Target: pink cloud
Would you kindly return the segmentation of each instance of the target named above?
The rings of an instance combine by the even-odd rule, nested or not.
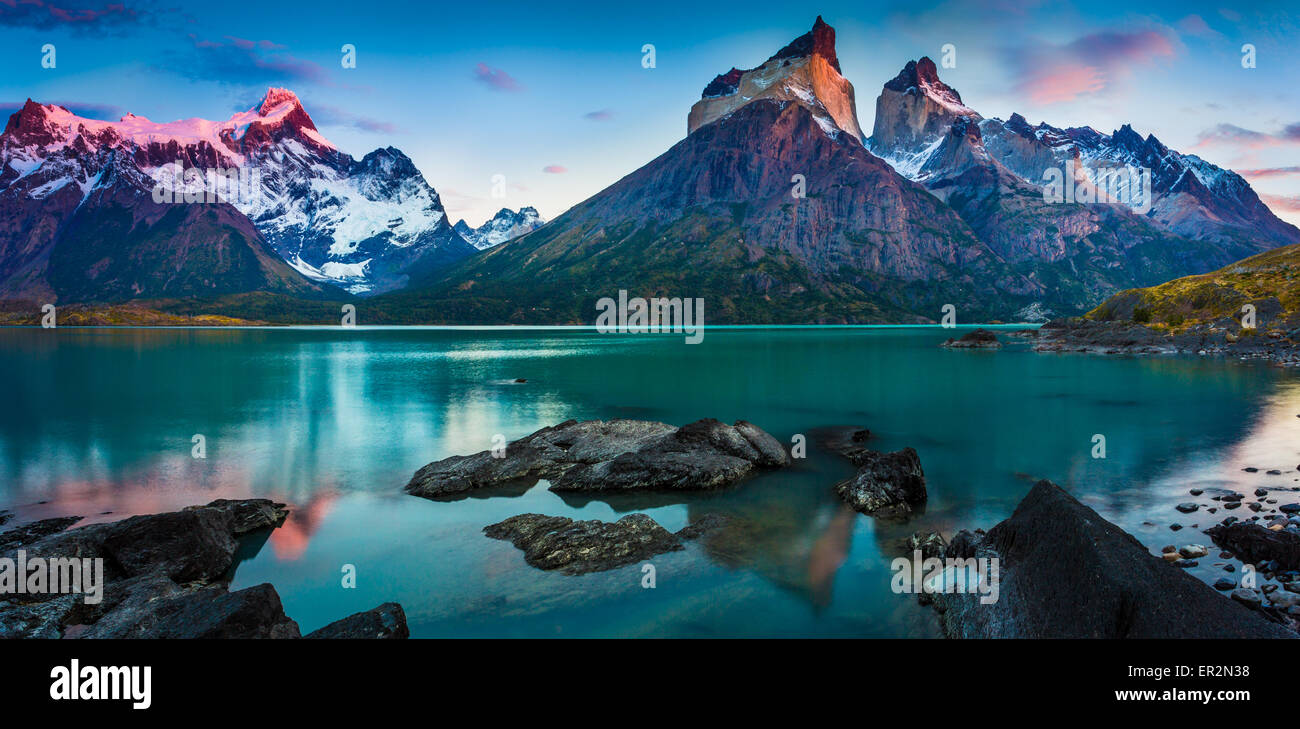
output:
[[[1018,91],[1029,96],[1037,104],[1049,104],[1067,102],[1089,94],[1095,94],[1132,75],[1135,69],[1176,55],[1175,41],[1155,30],[1107,31],[1086,34],[1062,45],[1032,43],[1006,49],[1003,53],[1006,63],[1016,77],[1015,86]]]
[[[140,21],[139,13],[121,3],[109,3],[96,8],[67,8],[40,0],[0,0],[0,6],[10,8],[0,12],[0,26],[25,27],[40,29],[68,26],[79,29],[92,29],[101,30],[106,26],[123,26]]]
[[[484,63],[478,63],[474,72],[475,79],[496,90],[511,92],[523,91],[523,86],[503,70],[490,67]]]
[[[1240,175],[1247,178],[1253,179],[1279,177],[1295,175],[1300,175],[1300,166],[1292,166],[1288,167],[1249,169],[1234,170]]]
[[[1025,80],[1020,86],[1021,91],[1029,95],[1032,102],[1042,105],[1070,101],[1082,95],[1099,91],[1106,86],[1101,72],[1096,68],[1090,66],[1066,65],[1049,70],[1035,77]]]
[[[562,174],[568,171],[565,167],[558,165],[549,165],[544,167],[542,171],[546,173],[555,174]]]
[[[1300,196],[1288,196],[1280,195],[1260,194],[1259,196],[1263,202],[1276,212],[1296,213],[1300,213]]]
[[[1177,22],[1178,27],[1184,32],[1190,35],[1205,38],[1211,38],[1220,36],[1221,34],[1211,28],[1205,19],[1201,15],[1193,14],[1185,17]]]
[[[613,112],[607,109],[589,112],[583,115],[585,119],[596,121],[602,121],[611,119],[613,116]]]
[[[1193,148],[1202,148],[1212,146],[1234,146],[1240,148],[1255,150],[1271,148],[1300,143],[1300,123],[1295,123],[1285,127],[1277,133],[1262,132],[1241,127],[1231,124],[1221,124],[1201,132]]]

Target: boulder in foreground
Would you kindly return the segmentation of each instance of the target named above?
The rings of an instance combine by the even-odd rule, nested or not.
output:
[[[552,492],[709,490],[729,486],[761,469],[787,466],[791,460],[780,442],[758,427],[741,420],[730,426],[709,418],[677,428],[660,422],[617,419],[605,421],[569,421],[541,430],[507,445],[502,452],[485,451],[469,456],[455,456],[426,465],[417,472],[405,488],[408,493],[429,498],[455,496],[483,488],[548,479]]]
[[[80,517],[62,517],[29,524],[0,533],[0,558],[14,559],[21,549],[28,559],[103,559],[101,601],[91,604],[84,593],[0,594],[0,638],[300,638],[299,625],[286,615],[276,590],[269,583],[229,592],[230,573],[239,546],[236,538],[259,530],[279,527],[288,514],[283,505],[262,498],[236,501],[222,500],[173,512],[132,517],[120,521],[66,529]]]
[[[936,593],[933,600],[944,632],[951,637],[1108,638],[1296,638],[1296,634],[1221,595],[1202,582],[1147,552],[1141,543],[1049,481],[1038,482],[1009,518],[995,526],[974,545],[973,557],[999,559],[999,600],[981,605],[979,594]]]

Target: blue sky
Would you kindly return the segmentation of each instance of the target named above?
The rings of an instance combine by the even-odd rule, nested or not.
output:
[[[687,112],[709,80],[733,66],[751,68],[810,27],[817,13],[835,27],[843,73],[855,85],[862,128],[870,130],[878,89],[909,60],[926,54],[938,60],[944,43],[957,46],[957,66],[939,72],[981,114],[1005,118],[1013,111],[1060,126],[1089,125],[1108,132],[1127,122],[1176,148],[1244,172],[1277,213],[1300,224],[1300,12],[1281,1],[1234,5],[1220,2],[1084,3],[993,0],[942,3],[830,1],[820,3],[678,2],[427,3],[393,1],[229,4],[82,0],[0,0],[0,105],[6,115],[26,98],[65,104],[82,114],[114,119],[128,111],[159,121],[196,117],[223,119],[255,104],[269,85],[293,88],[328,139],[357,158],[381,145],[402,148],[441,194],[452,218],[478,223],[503,206],[534,205],[549,219],[652,159],[685,136]],[[347,42],[357,48],[357,68],[342,69],[340,48]],[[1257,68],[1242,69],[1240,48],[1248,42],[1257,48]],[[41,46],[55,44],[57,67],[41,68]],[[507,198],[491,198],[493,175],[505,175]],[[656,68],[643,69],[641,47],[655,45]]]

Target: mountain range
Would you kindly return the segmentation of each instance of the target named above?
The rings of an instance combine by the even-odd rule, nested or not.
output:
[[[0,297],[68,301],[109,301],[166,296],[199,296],[250,291],[334,296],[339,288],[363,296],[393,290],[475,252],[476,248],[453,230],[438,195],[403,152],[392,147],[376,149],[359,160],[341,152],[320,134],[295,94],[272,87],[259,104],[222,122],[194,119],[160,124],[131,114],[114,123],[82,118],[59,106],[29,102],[10,118],[0,141]],[[241,175],[239,188],[223,189],[215,202],[199,205],[154,202],[152,192],[160,183],[179,194],[210,188],[214,169]]]
[[[453,229],[478,250],[486,249],[533,231],[542,226],[546,222],[534,207],[523,207],[516,211],[504,208],[498,211],[493,217],[477,228],[472,228],[463,220],[456,223]]]
[[[818,17],[812,28],[752,69],[732,68],[712,78],[687,114],[687,137],[656,158],[548,223],[532,208],[504,209],[481,226],[450,225],[437,194],[403,153],[389,146],[355,160],[324,140],[292,92],[273,88],[258,106],[220,123],[194,120],[159,125],[131,115],[116,123],[80,119],[63,108],[28,102],[0,135],[0,299],[56,296],[61,301],[111,301],[264,292],[291,298],[332,298],[339,288],[374,297],[367,306],[374,319],[396,323],[572,323],[593,321],[596,300],[628,289],[634,296],[703,297],[714,323],[861,323],[934,321],[952,303],[963,321],[1034,320],[1086,311],[1117,291],[1213,270],[1272,248],[1300,242],[1300,231],[1273,215],[1242,177],[1123,127],[1111,133],[983,117],[942,81],[931,59],[912,60],[879,91],[869,139],[858,121],[854,86],[841,74],[834,29]],[[162,167],[172,164],[259,170],[253,193],[205,205],[161,205],[145,200]],[[1053,176],[1081,194],[1057,201],[1051,194]]]
[[[983,118],[942,81],[929,58],[910,62],[881,89],[871,138],[863,138],[852,84],[840,74],[833,29],[819,17],[810,30],[749,71],[733,67],[710,81],[688,115],[686,138],[654,160],[530,234],[459,263],[422,287],[396,295],[404,307],[456,321],[591,321],[596,300],[624,288],[643,296],[700,296],[708,299],[711,321],[749,323],[909,322],[937,320],[944,304],[953,304],[965,321],[1034,320],[1086,311],[1115,291],[1217,268],[1239,258],[1296,241],[1300,231],[1276,218],[1239,176],[1124,129],[1107,136],[1086,128],[1062,130]],[[1100,184],[1101,176],[1151,167],[1151,207],[1144,213],[1122,203],[1055,202],[1044,194],[1046,169],[1078,175],[1077,185]]]

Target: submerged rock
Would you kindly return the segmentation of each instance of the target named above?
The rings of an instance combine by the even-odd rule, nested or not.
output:
[[[508,541],[524,552],[525,562],[542,570],[556,570],[568,575],[577,575],[612,569],[683,548],[683,540],[696,538],[705,532],[724,523],[725,519],[703,519],[675,534],[666,530],[646,514],[628,514],[613,523],[596,520],[578,521],[565,517],[529,513],[512,517],[482,529],[488,537]]]
[[[999,348],[1003,345],[993,332],[981,328],[968,333],[957,339],[949,338],[939,346],[947,348],[973,348],[994,349]]]
[[[485,451],[469,456],[455,456],[421,467],[404,489],[409,493],[429,498],[454,496],[482,488],[548,479],[551,491],[640,491],[707,490],[729,486],[761,469],[786,467],[791,461],[782,444],[760,428],[742,420],[730,426],[713,419],[704,419],[679,428],[659,422],[617,419],[606,421],[570,421],[543,429],[507,445],[502,452]]]
[[[1011,516],[990,530],[978,544],[975,557],[999,559],[999,595],[996,602],[982,605],[979,594],[935,593],[934,602],[944,634],[953,637],[1096,637],[1100,638],[1183,637],[1297,637],[1293,632],[1237,605],[1197,579],[1153,556],[1134,538],[1047,480],[1037,483]]]
[[[388,602],[370,610],[341,619],[304,636],[310,639],[404,639],[409,637],[409,630],[404,610],[398,603]]]

